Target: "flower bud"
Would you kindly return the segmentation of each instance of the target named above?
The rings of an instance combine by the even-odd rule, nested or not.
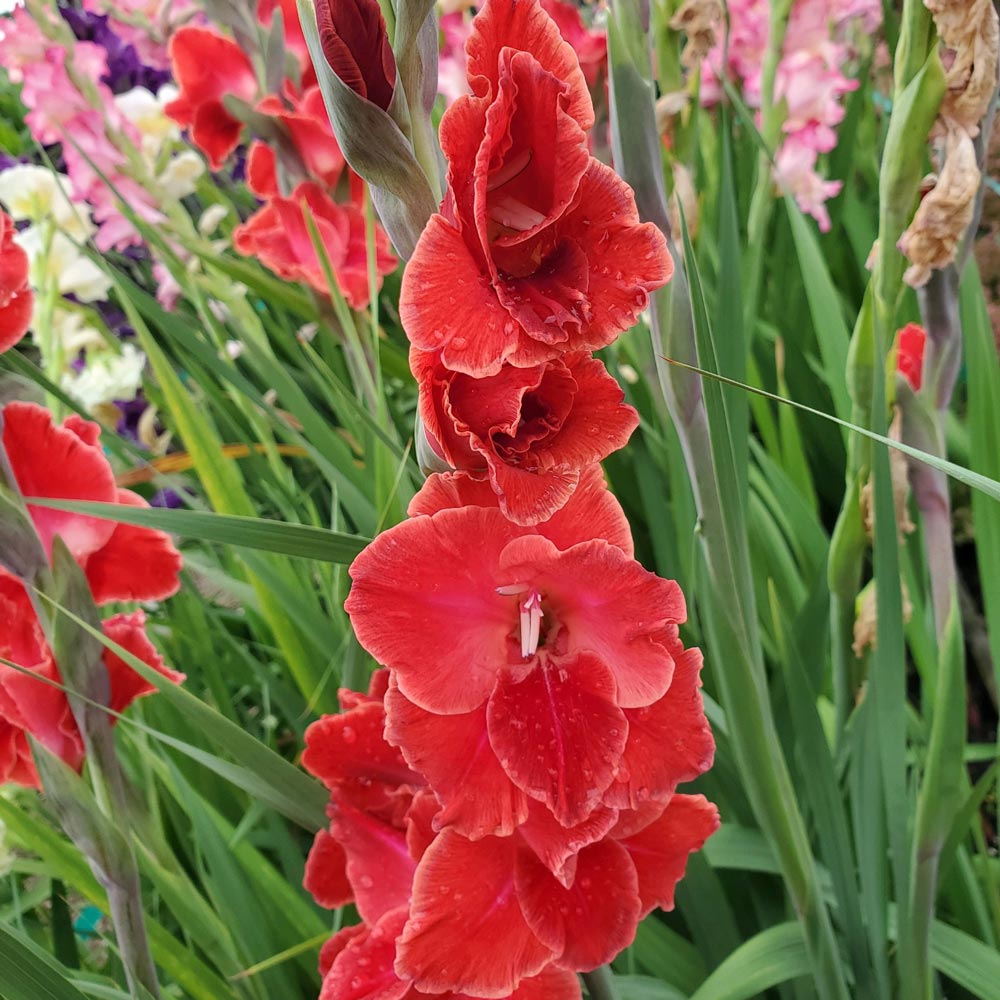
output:
[[[396,78],[396,67],[383,16],[376,0],[317,0],[316,7],[317,22],[322,50],[327,62],[342,82],[359,95],[386,111],[392,99]]]

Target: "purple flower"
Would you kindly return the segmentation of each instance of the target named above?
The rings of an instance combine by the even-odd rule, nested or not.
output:
[[[102,47],[107,54],[108,73],[100,79],[116,94],[141,86],[155,93],[171,78],[169,71],[144,64],[133,45],[122,40],[111,27],[108,17],[76,7],[60,5],[60,12],[78,40],[92,42]]]

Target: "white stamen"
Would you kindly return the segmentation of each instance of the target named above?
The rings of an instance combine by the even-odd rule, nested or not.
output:
[[[541,620],[543,616],[541,605],[541,595],[534,589],[522,606],[520,617],[521,621],[521,634],[522,656],[526,659],[535,654],[539,645]]]
[[[488,212],[490,219],[509,229],[521,232],[531,229],[545,221],[546,216],[536,210],[512,197],[503,197],[490,204]]]
[[[496,592],[502,596],[514,596],[526,593],[529,589],[528,585],[524,584],[513,584],[496,588]]]

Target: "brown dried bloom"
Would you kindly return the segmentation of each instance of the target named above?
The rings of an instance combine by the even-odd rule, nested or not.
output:
[[[699,65],[717,41],[716,27],[723,18],[723,8],[720,0],[686,0],[669,21],[670,28],[675,31],[682,31],[687,35],[687,40],[681,58],[682,65],[689,69],[694,69]]]
[[[906,455],[893,447],[890,451],[890,466],[899,543],[903,544],[904,538],[915,530],[915,526],[910,518],[907,503],[910,489],[908,474],[908,463]],[[869,538],[873,538],[874,526],[874,481],[870,478],[861,491],[860,508],[864,526]],[[894,441],[901,441],[902,423],[901,414],[897,406],[887,436]]]
[[[856,609],[856,619],[854,624],[852,649],[856,658],[860,659],[866,648],[875,649],[877,630],[877,599],[874,585],[868,585],[859,597]],[[903,622],[908,623],[912,616],[913,608],[905,582],[901,580],[903,609]]]
[[[913,287],[921,287],[929,280],[932,270],[944,268],[954,261],[958,247],[973,218],[975,201],[981,179],[974,145],[967,131],[958,127],[949,127],[945,143],[946,159],[934,189],[923,198],[910,225],[897,242],[898,249],[912,262],[903,279]]]
[[[978,134],[980,122],[986,113],[996,85],[1000,23],[992,0],[924,0],[925,5],[932,14],[940,37],[948,52],[945,60],[947,92],[939,114],[947,124],[964,128],[972,138]]]

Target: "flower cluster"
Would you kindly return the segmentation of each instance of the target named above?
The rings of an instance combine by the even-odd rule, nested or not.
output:
[[[382,665],[367,696],[341,691],[342,714],[323,718],[309,729],[303,763],[331,789],[330,828],[317,835],[305,883],[326,907],[354,900],[364,923],[337,934],[323,951],[324,1000],[420,997],[579,998],[575,974],[608,962],[632,940],[639,920],[657,906],[669,908],[688,858],[718,827],[717,811],[701,796],[675,792],[710,766],[715,749],[700,697],[701,654],[679,640],[686,604],[677,583],[658,578],[636,562],[627,521],[596,463],[625,444],[638,418],[601,362],[590,355],[633,324],[651,292],[670,279],[671,264],[662,233],[639,221],[631,189],[587,152],[593,109],[579,59],[537,0],[489,0],[474,20],[466,49],[469,93],[456,99],[441,121],[441,139],[449,164],[446,199],[425,230],[404,275],[401,306],[428,444],[453,471],[432,475],[409,505],[409,519],[380,535],[353,563],[347,609],[360,644]]]
[[[29,326],[33,305],[33,293],[28,283],[29,263],[27,254],[14,240],[15,228],[12,218],[0,211],[0,353],[10,348],[23,337]]]
[[[0,783],[11,781],[30,786],[39,784],[28,740],[28,734],[76,769],[83,765],[84,745],[65,694],[57,685],[62,679],[27,585],[0,565],[0,658],[8,662],[0,665]],[[73,416],[57,426],[48,411],[33,403],[12,402],[2,409],[2,447],[19,490],[25,496],[146,505],[140,496],[116,487],[113,473],[100,447],[98,425]],[[95,603],[162,599],[177,591],[180,556],[165,533],[28,504],[28,510],[37,536],[48,556],[57,535],[84,572]],[[102,623],[105,636],[173,681],[180,682],[184,676],[166,668],[145,632],[143,611],[113,615]],[[108,707],[119,713],[136,699],[155,689],[117,655],[107,648],[102,656],[109,680]]]
[[[852,49],[844,39],[849,25],[856,24],[867,34],[875,30],[881,21],[881,4],[874,0],[855,0],[833,3],[828,0],[796,0],[792,8],[775,82],[775,101],[786,103],[787,116],[783,125],[784,138],[775,158],[776,180],[795,197],[800,209],[814,217],[824,232],[831,226],[825,202],[840,191],[842,182],[825,180],[817,170],[818,157],[836,148],[836,127],[844,119],[843,97],[857,88],[857,82],[843,74]],[[728,77],[741,82],[744,99],[752,107],[760,107],[762,70],[769,39],[770,4],[765,0],[729,0],[728,9],[729,33],[713,47],[702,67],[702,101],[710,104],[722,99],[721,78]]]
[[[329,263],[340,293],[353,308],[363,308],[370,299],[363,184],[349,170],[334,137],[308,55],[294,2],[281,3],[286,46],[296,57],[297,77],[284,80],[280,93],[262,95],[252,63],[236,42],[210,29],[192,26],[179,29],[170,42],[170,54],[180,94],[165,110],[176,122],[189,129],[192,141],[206,154],[213,169],[219,169],[240,143],[244,123],[226,107],[226,99],[237,99],[268,122],[273,141],[253,141],[247,161],[247,179],[251,190],[265,204],[233,233],[236,251],[255,258],[286,280],[305,282],[321,293],[329,293],[325,265]],[[397,266],[385,232],[376,224],[376,269],[379,281]],[[264,0],[257,10],[261,21],[268,22],[277,7],[275,0]],[[311,230],[314,226],[326,260],[318,253]]]

